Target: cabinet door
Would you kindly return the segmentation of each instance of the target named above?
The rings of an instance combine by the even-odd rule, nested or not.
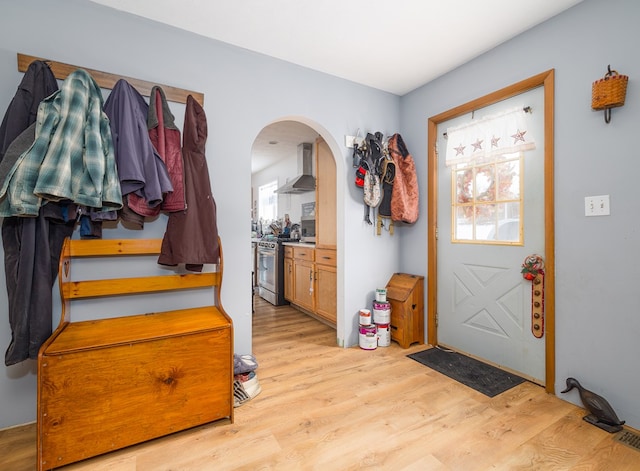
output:
[[[316,284],[317,288],[316,295],[316,314],[329,321],[335,325],[337,318],[337,275],[335,266],[324,265],[316,264],[316,271],[317,275]]]
[[[332,153],[328,145],[323,139],[319,138],[316,142],[316,246],[321,247],[330,247],[335,248],[337,241],[336,204],[336,164]]]
[[[285,299],[291,302],[294,300],[293,297],[294,293],[293,288],[294,284],[293,263],[293,258],[284,258],[284,295]]]
[[[314,264],[311,262],[296,260],[293,265],[294,279],[294,303],[299,306],[313,312],[315,309],[315,289]]]

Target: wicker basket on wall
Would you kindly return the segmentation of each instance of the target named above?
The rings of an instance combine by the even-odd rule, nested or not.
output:
[[[617,74],[619,72],[609,69],[603,78],[593,82],[592,89],[592,109],[597,110],[604,110],[624,105],[628,80],[628,76]]]

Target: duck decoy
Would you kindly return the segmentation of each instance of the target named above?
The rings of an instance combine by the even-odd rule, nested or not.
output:
[[[586,421],[608,432],[613,433],[620,431],[625,421],[619,419],[612,407],[605,398],[585,388],[574,378],[569,377],[566,381],[567,388],[560,392],[566,393],[577,387],[582,402],[590,414],[582,418]]]

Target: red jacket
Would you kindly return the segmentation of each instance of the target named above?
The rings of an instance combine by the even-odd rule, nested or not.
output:
[[[151,91],[147,120],[147,125],[149,132],[149,137],[154,148],[164,163],[168,172],[173,191],[164,194],[163,202],[158,206],[149,207],[143,199],[132,193],[128,200],[129,207],[138,214],[145,216],[156,216],[162,211],[168,212],[184,210],[185,205],[183,160],[181,150],[181,134],[174,122],[174,117],[169,108],[164,92],[160,86],[154,86]]]

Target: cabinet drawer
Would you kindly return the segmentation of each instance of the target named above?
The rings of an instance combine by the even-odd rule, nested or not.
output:
[[[294,251],[293,250],[294,259],[301,260],[309,261],[314,262],[314,248],[302,247],[293,247]]]
[[[293,258],[293,247],[289,246],[284,246],[284,257],[287,258]]]
[[[326,265],[332,266],[336,266],[337,261],[336,260],[336,250],[330,249],[315,249],[315,259],[316,263]]]

